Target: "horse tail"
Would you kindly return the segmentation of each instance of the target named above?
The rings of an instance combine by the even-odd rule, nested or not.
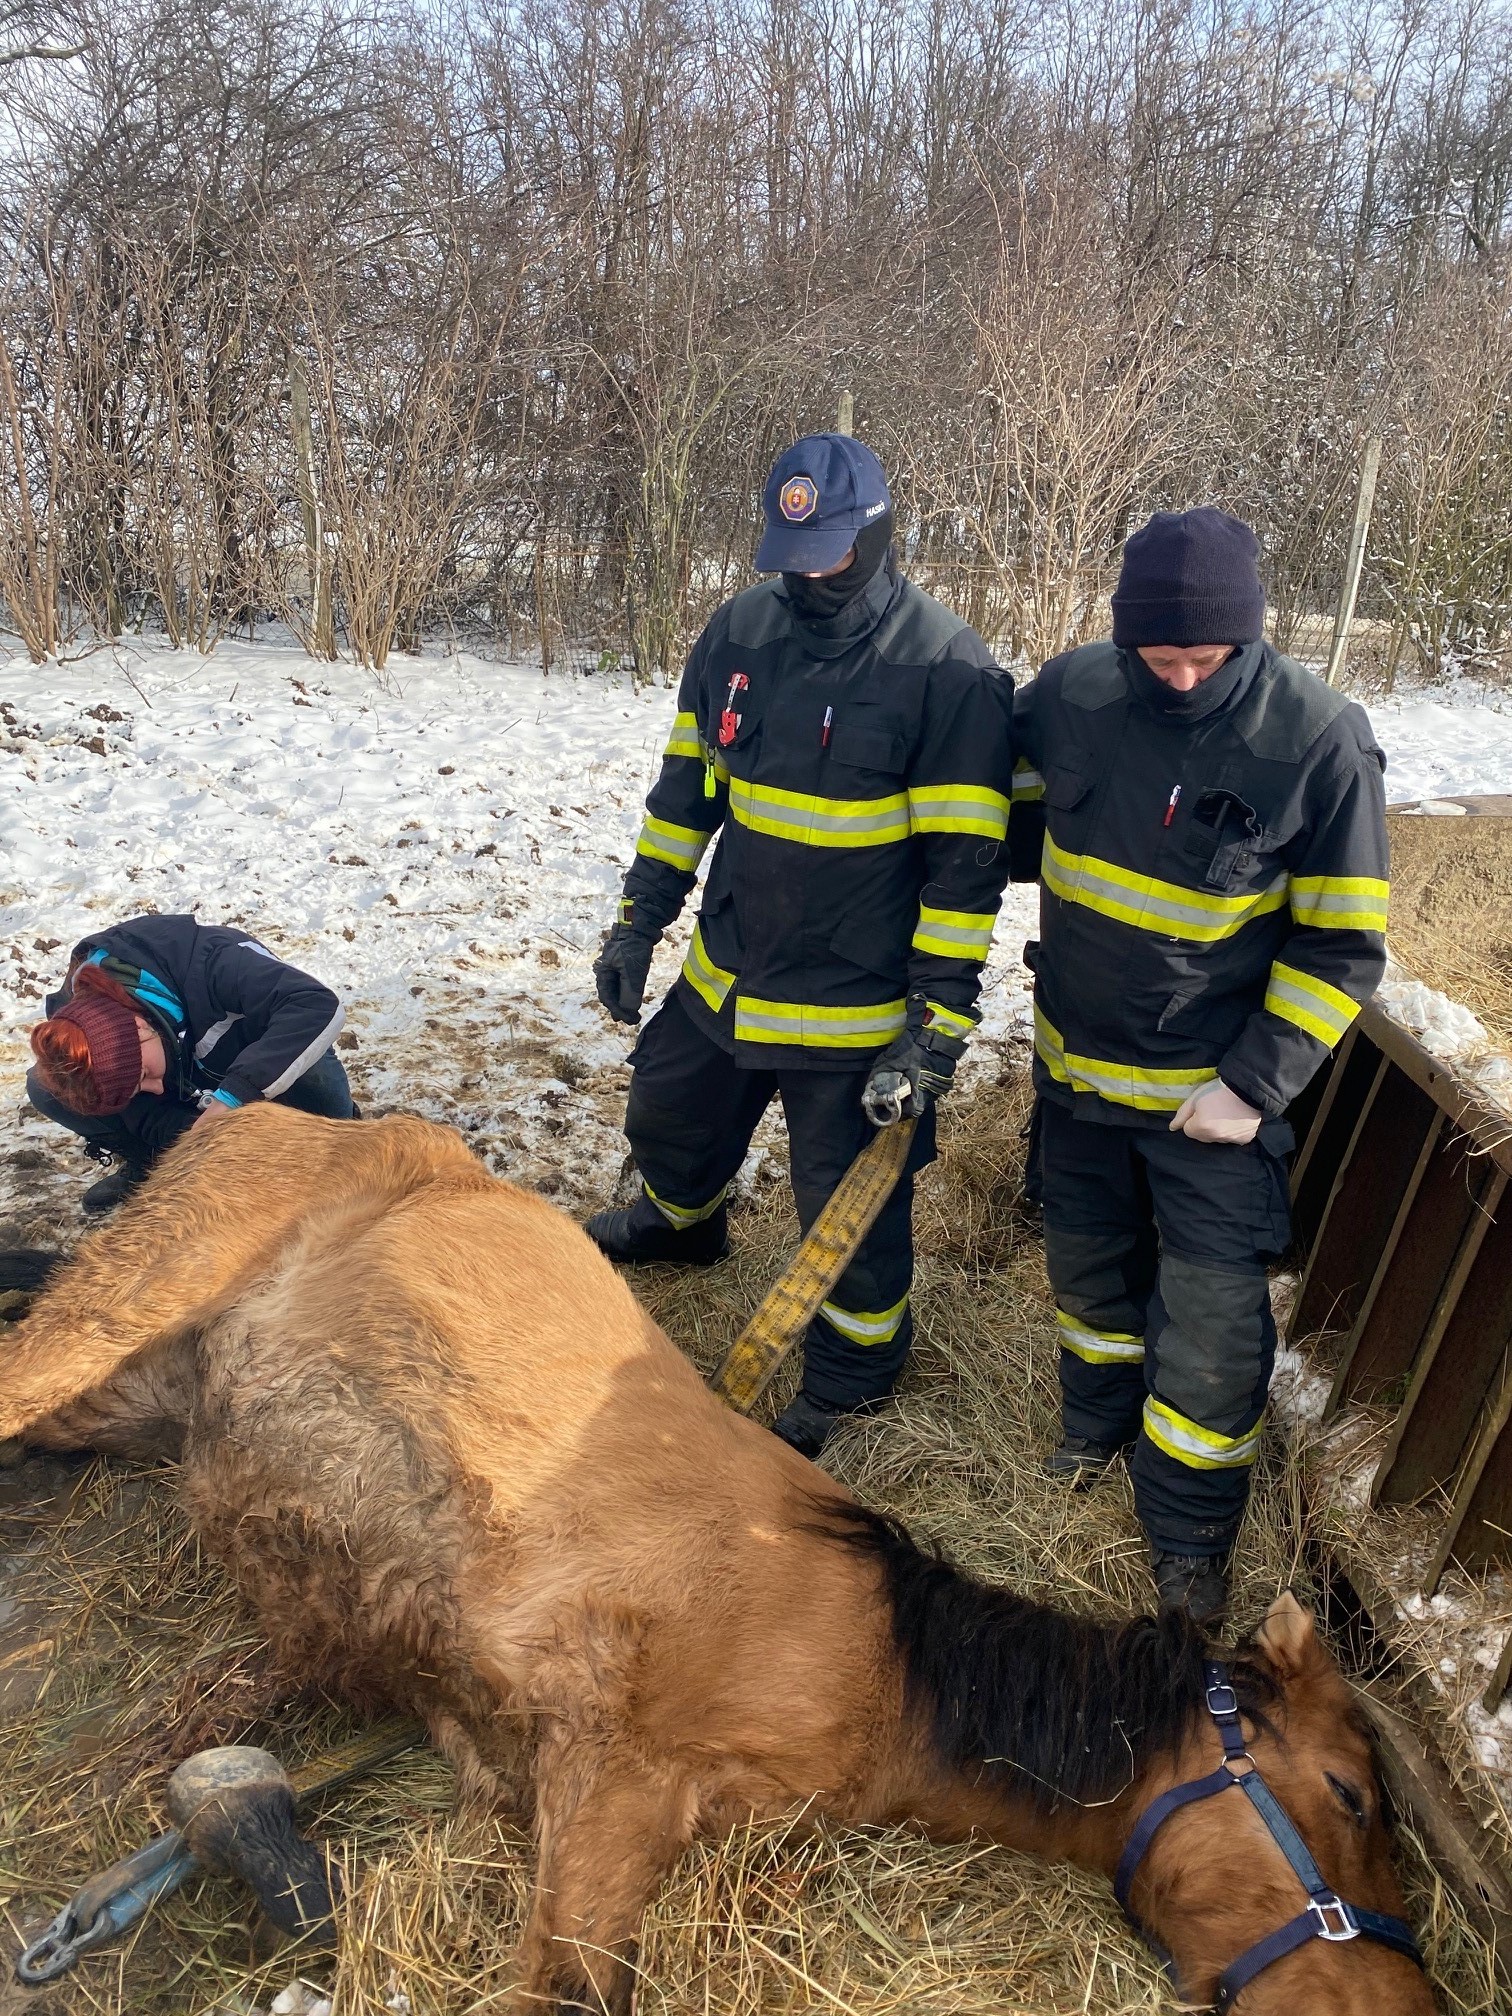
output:
[[[62,1255],[34,1248],[15,1248],[0,1251],[0,1293],[15,1292],[30,1294],[42,1288],[63,1263]]]

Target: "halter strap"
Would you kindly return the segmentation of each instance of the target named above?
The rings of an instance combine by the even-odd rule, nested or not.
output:
[[[1314,1938],[1338,1944],[1364,1937],[1405,1955],[1422,1968],[1422,1955],[1411,1929],[1399,1918],[1346,1904],[1330,1889],[1295,1826],[1248,1756],[1237,1698],[1227,1667],[1220,1661],[1204,1661],[1205,1705],[1219,1731],[1224,1751],[1224,1763],[1204,1777],[1169,1788],[1146,1807],[1129,1836],[1114,1877],[1114,1891],[1127,1916],[1134,1917],[1129,1903],[1133,1880],[1154,1837],[1166,1820],[1183,1807],[1236,1787],[1244,1791],[1309,1896],[1306,1909],[1243,1952],[1219,1977],[1215,2008],[1227,2012],[1239,1994],[1265,1968]]]

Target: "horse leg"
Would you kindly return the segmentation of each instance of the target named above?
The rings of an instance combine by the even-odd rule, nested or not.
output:
[[[640,1924],[654,1891],[692,1839],[698,1808],[693,1788],[668,1767],[651,1764],[627,1748],[606,1747],[587,1737],[545,1739],[537,1773],[537,1876],[520,1952],[525,1971],[518,2006],[559,2016],[627,2016],[631,2008]]]

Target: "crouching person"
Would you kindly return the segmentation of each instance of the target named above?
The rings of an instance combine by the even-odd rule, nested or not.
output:
[[[600,999],[618,1021],[637,1023],[654,947],[689,895],[703,851],[719,835],[680,981],[638,1040],[625,1127],[644,1188],[633,1208],[596,1214],[586,1228],[606,1253],[621,1262],[707,1263],[726,1250],[725,1195],[767,1105],[780,1097],[788,1126],[794,1199],[806,1231],[877,1125],[919,1118],[904,1177],[807,1332],[802,1389],[774,1426],[801,1453],[816,1456],[839,1418],[889,1393],[910,1348],[912,1177],[934,1155],[934,1100],[945,1091],[977,1017],[978,985],[1005,879],[1012,687],[971,628],[901,576],[892,550],[892,500],[877,457],[849,436],[803,438],[770,472],[757,568],[781,578],[747,589],[715,614],[687,661],[674,724],[614,926],[595,968]]]
[[[48,1017],[31,1032],[35,1065],[26,1082],[34,1109],[81,1137],[91,1159],[115,1165],[85,1192],[82,1203],[87,1212],[108,1211],[140,1183],[156,1159],[190,1127],[214,1121],[257,1099],[270,1099],[329,1118],[350,1118],[355,1113],[346,1074],[332,1047],[345,1011],[329,987],[280,960],[238,927],[202,926],[191,916],[145,916],[91,935],[74,947],[63,987],[47,1000]]]
[[[1127,542],[1113,607],[1113,640],[1056,657],[1016,697],[1019,764],[1010,830],[1014,877],[1042,881],[1034,1010],[1046,1256],[1057,1304],[1064,1433],[1050,1470],[1085,1483],[1127,1449],[1160,1597],[1214,1622],[1227,1605],[1227,1563],[1247,1499],[1276,1345],[1266,1270],[1289,1244],[1287,1109],[1328,1058],[1383,974],[1388,870],[1381,755],[1364,712],[1262,641],[1264,602],[1250,529],[1213,508],[1157,515]]]

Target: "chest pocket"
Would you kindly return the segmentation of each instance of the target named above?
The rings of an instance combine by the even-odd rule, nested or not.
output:
[[[1088,818],[1093,802],[1093,778],[1089,770],[1072,764],[1043,764],[1045,823],[1054,842],[1066,851],[1080,853],[1086,847]]]
[[[877,773],[894,779],[906,770],[908,757],[907,741],[902,732],[882,724],[868,725],[849,723],[842,720],[833,729],[829,751],[831,765],[854,771]]]
[[[1229,891],[1249,879],[1266,847],[1266,832],[1254,807],[1229,788],[1220,786],[1202,790],[1196,798],[1181,852],[1200,873],[1204,888]]]

